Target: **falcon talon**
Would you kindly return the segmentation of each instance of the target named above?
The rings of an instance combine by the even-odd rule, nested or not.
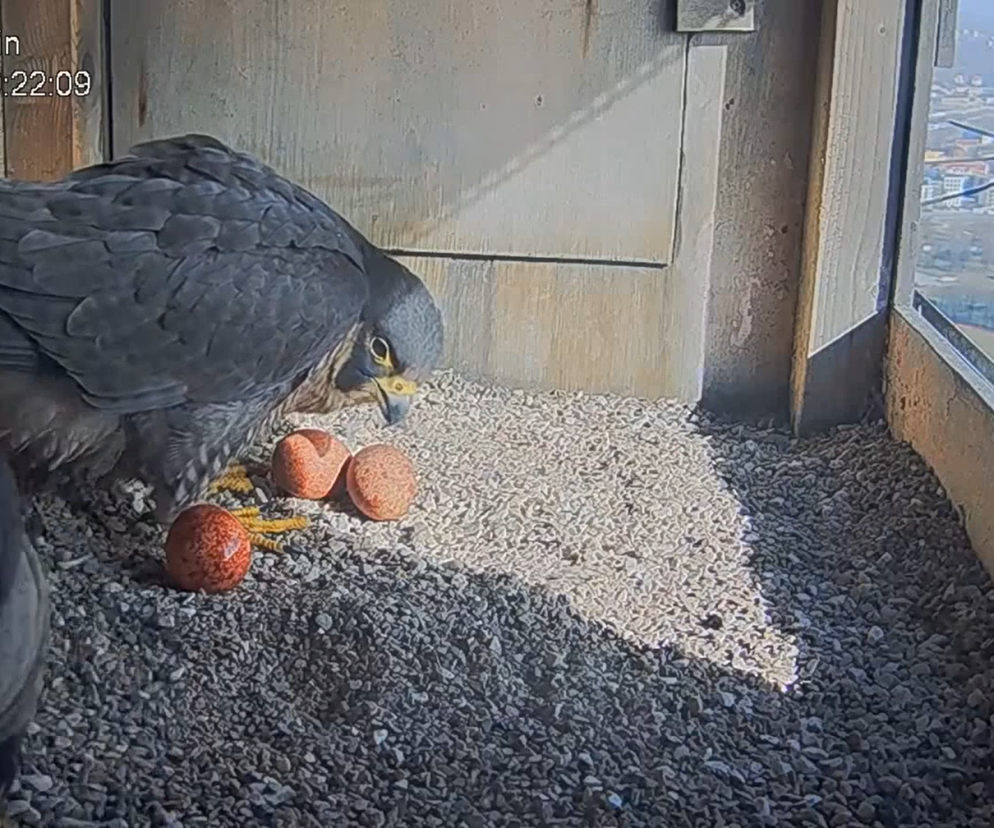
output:
[[[309,527],[310,521],[306,516],[295,516],[287,518],[268,519],[261,517],[260,507],[250,506],[230,510],[230,514],[236,518],[249,534],[250,539],[253,545],[272,552],[284,552],[283,544],[265,536],[273,534],[281,534]]]
[[[269,519],[250,517],[238,518],[240,523],[251,533],[260,534],[281,534],[307,528],[310,524],[309,518],[305,516],[295,516],[288,518]]]
[[[244,466],[236,464],[231,466],[219,477],[212,482],[210,490],[213,494],[223,491],[228,491],[246,494],[251,493],[255,488],[254,484],[250,478],[247,470]]]
[[[254,490],[254,485],[250,479],[246,478],[230,477],[232,478],[221,478],[213,483],[211,489],[212,493],[216,493],[224,491],[228,491],[246,494],[250,493]]]
[[[254,546],[273,553],[284,553],[286,550],[284,545],[280,542],[259,533],[249,532],[250,543]]]
[[[254,490],[250,462],[232,464],[214,481],[219,459],[240,458],[291,414],[327,414],[351,404],[375,404],[388,424],[400,423],[443,356],[445,327],[439,307],[421,278],[377,246],[328,204],[252,156],[201,133],[143,142],[108,162],[79,168],[58,182],[2,181],[0,192],[3,233],[0,256],[0,452],[9,453],[23,497],[54,487],[60,479],[95,480],[102,490],[125,472],[155,492],[155,521],[165,526],[209,489],[249,494]]]
[[[262,518],[259,507],[251,506],[228,510],[248,531],[263,534],[276,534],[303,528],[309,525],[309,519],[304,516],[295,516],[288,518]]]

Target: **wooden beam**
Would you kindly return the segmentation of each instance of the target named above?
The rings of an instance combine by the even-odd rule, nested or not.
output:
[[[935,56],[934,63],[935,67],[950,68],[954,66],[957,46],[958,0],[939,0],[937,39],[935,46]]]
[[[888,223],[892,189],[891,164],[897,120],[898,94],[904,36],[905,0],[826,0],[822,27],[801,282],[795,330],[791,412],[795,431],[803,433],[858,419],[879,387],[886,332],[886,303],[881,302],[882,286],[888,277]]]
[[[3,0],[0,10],[0,21],[3,73],[8,80],[4,100],[5,173],[8,177],[49,181],[59,179],[76,168],[106,159],[107,140],[103,0]],[[11,94],[18,87],[22,93],[34,89],[38,95]],[[72,92],[67,95],[57,94],[58,90]]]
[[[955,19],[942,21],[948,0],[922,0],[919,15],[919,35],[917,49],[914,85],[905,175],[907,183],[903,200],[893,306],[911,308],[917,257],[920,247],[921,189],[919,185],[924,179],[932,80],[939,53],[939,45],[944,37],[943,26],[951,25],[955,29]]]

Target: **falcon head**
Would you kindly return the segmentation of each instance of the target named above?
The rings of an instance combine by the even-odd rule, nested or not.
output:
[[[369,283],[369,293],[349,355],[335,374],[333,382],[337,389],[352,398],[364,396],[375,400],[388,424],[395,424],[404,418],[419,387],[433,372],[442,354],[444,334],[441,314],[429,291],[420,279],[400,263],[374,248],[365,250],[365,261]]]

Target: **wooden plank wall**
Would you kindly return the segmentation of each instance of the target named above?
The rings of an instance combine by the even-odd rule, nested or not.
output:
[[[212,0],[206,19],[200,3],[168,3],[157,0],[112,2],[114,150],[119,154],[141,141],[194,130],[206,132],[259,157],[327,201],[383,247],[412,253],[662,264],[673,260],[685,85],[686,37],[659,23],[660,9],[674,0],[504,0],[456,4],[448,0],[351,0],[330,4],[322,0]]]
[[[719,45],[699,45],[689,50],[684,161],[676,261],[667,269],[555,263],[458,260],[449,258],[405,257],[404,262],[423,277],[445,310],[447,330],[446,363],[464,374],[518,386],[674,397],[696,401],[701,393],[706,297],[714,239],[718,171],[716,163],[724,109],[721,91],[726,71],[726,47]]]
[[[564,388],[699,400],[703,373],[706,308],[712,251],[727,46],[700,43],[672,30],[673,0],[605,0],[585,6],[568,0],[508,0],[476,12],[438,0],[414,8],[397,0],[340,3],[331,9],[315,0],[276,3],[219,1],[209,22],[190,5],[135,0],[113,4],[114,150],[120,153],[136,141],[197,128],[259,156],[330,202],[376,242],[402,254],[438,295],[449,329],[448,364],[474,376],[532,388]],[[442,209],[517,163],[499,188],[500,208],[481,224],[471,203],[450,221]],[[373,55],[354,43],[380,43]],[[497,7],[521,12],[494,16]],[[436,41],[451,40],[442,55]]]
[[[892,189],[891,170],[904,32],[905,0],[833,0],[825,3],[818,80],[802,272],[796,324],[792,398],[792,414],[795,430],[802,433],[858,419],[880,387],[888,310],[880,292],[889,275],[886,229]]]
[[[19,55],[13,48],[3,49],[3,75],[8,78],[16,71],[41,72],[52,79],[60,72],[86,71],[93,82],[87,95],[55,95],[14,97],[8,94],[3,99],[5,150],[4,168],[8,177],[32,180],[56,180],[75,168],[105,159],[108,138],[106,120],[103,33],[103,0],[2,0],[0,7],[0,31],[6,36],[16,37],[20,44]],[[51,84],[47,83],[42,90],[52,91]]]
[[[756,7],[760,30],[754,35],[694,36],[689,51],[697,70],[688,74],[688,109],[680,197],[681,211],[672,265],[666,269],[561,263],[481,261],[413,256],[409,261],[443,298],[453,338],[449,363],[477,376],[537,387],[561,387],[696,400],[703,394],[708,404],[728,410],[786,408],[800,244],[800,222],[810,128],[810,37],[817,32],[817,1],[800,8],[793,0],[768,0]],[[106,118],[96,113],[105,93],[100,0],[3,0],[0,20],[7,31],[25,32],[31,55],[48,55],[51,65],[94,62],[98,94],[68,109],[63,101],[15,102],[11,108],[9,175],[53,179],[72,168],[104,157]],[[126,85],[115,98],[151,119],[158,117],[149,101],[149,87]],[[229,127],[255,134],[235,107],[226,115]],[[540,337],[546,350],[523,351],[516,338]],[[475,302],[488,302],[505,315],[483,316]],[[193,96],[211,96],[206,85]]]

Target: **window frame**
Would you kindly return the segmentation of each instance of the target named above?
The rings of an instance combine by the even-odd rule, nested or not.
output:
[[[915,289],[915,274],[920,245],[919,234],[922,211],[920,182],[924,180],[926,147],[931,87],[935,69],[950,60],[954,46],[952,35],[957,24],[958,2],[954,0],[909,0],[909,8],[918,7],[918,35],[908,132],[903,199],[898,237],[894,284],[890,312],[897,314],[933,346],[933,351],[975,391],[980,401],[994,410],[994,361],[973,344],[927,297]]]

